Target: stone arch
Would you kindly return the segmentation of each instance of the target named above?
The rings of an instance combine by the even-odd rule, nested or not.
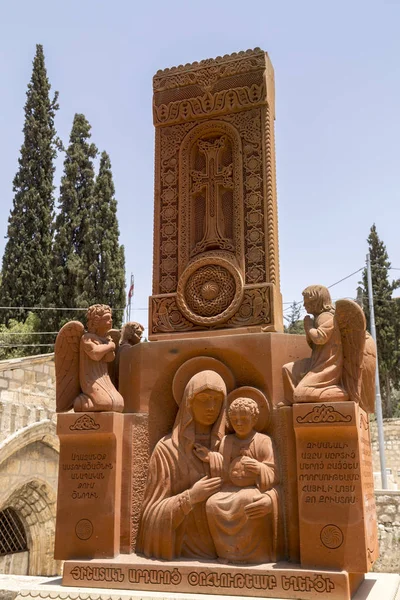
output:
[[[56,435],[56,425],[49,419],[34,423],[19,430],[10,436],[0,444],[0,466],[9,458],[17,452],[27,446],[35,442],[41,442],[50,447],[58,453],[59,451],[59,441]]]
[[[49,576],[59,574],[62,562],[54,560],[54,549],[56,502],[56,493],[48,483],[39,479],[31,479],[13,491],[4,504],[4,508],[13,508],[19,515],[24,525],[28,543],[29,553],[29,575],[36,575]]]

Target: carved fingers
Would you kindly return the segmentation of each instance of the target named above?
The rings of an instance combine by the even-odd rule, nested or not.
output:
[[[253,499],[253,503],[248,504],[244,508],[245,513],[249,519],[259,518],[268,514],[272,511],[272,502],[268,494],[261,497],[257,496]]]
[[[259,475],[261,472],[261,463],[258,461],[252,458],[248,457],[243,457],[242,461],[241,461],[244,466],[246,467],[246,471],[250,471],[252,473]]]
[[[201,502],[207,499],[212,495],[219,491],[221,487],[222,483],[222,479],[219,477],[210,478],[206,476],[201,479],[195,483],[189,491],[191,503],[194,504]]]

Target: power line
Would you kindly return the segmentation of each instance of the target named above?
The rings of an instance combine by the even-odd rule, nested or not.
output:
[[[334,283],[329,286],[328,285],[328,290],[329,289],[342,282],[353,276],[364,269],[364,267],[361,268],[347,276]]]

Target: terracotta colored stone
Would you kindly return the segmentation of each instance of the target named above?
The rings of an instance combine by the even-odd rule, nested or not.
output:
[[[57,433],[60,439],[60,453],[55,550],[56,559],[104,557],[113,557],[119,554],[120,540],[121,485],[124,415],[112,412],[102,413],[65,414],[58,416]]]
[[[353,400],[368,412],[374,412],[375,392],[376,348],[373,340],[366,330],[366,322],[364,314],[358,304],[351,300],[339,300],[334,307],[328,288],[320,285],[313,285],[303,290],[304,306],[308,314],[304,319],[304,325],[307,341],[313,351],[310,358],[288,364],[283,367],[283,373],[285,388],[285,399],[287,404],[305,402]]]
[[[227,384],[228,392],[247,385],[260,390],[270,402],[279,403],[284,397],[281,367],[285,362],[306,356],[309,351],[304,336],[264,333],[256,334],[222,336],[199,339],[169,340],[135,346],[121,356],[121,370],[120,389],[125,399],[126,410],[148,414],[148,427],[140,428],[140,447],[147,447],[151,452],[161,438],[172,431],[177,412],[177,404],[174,398],[174,389],[178,398],[182,394],[187,381],[199,370],[207,369],[218,370]],[[272,411],[267,431],[273,440],[282,470],[280,479],[282,518],[285,524],[282,554],[296,561],[299,555],[298,532],[297,481],[295,468],[296,460],[292,417],[282,418],[282,409]],[[148,463],[145,459],[135,463],[135,476],[140,484],[138,496],[142,496],[143,484],[147,477]],[[131,517],[135,522],[140,516],[140,503],[138,498]]]
[[[301,565],[307,568],[315,567],[344,569],[355,574],[369,572],[378,555],[377,529],[368,416],[355,402],[338,402],[334,403],[298,404],[293,406],[293,419],[296,437],[298,482]]]
[[[124,402],[125,415],[92,412],[82,415],[93,431],[70,432],[61,428],[61,468],[57,547],[60,558],[75,558],[65,563],[64,585],[280,598],[349,600],[378,555],[368,416],[374,401],[375,347],[366,333],[363,311],[352,301],[340,300],[334,309],[327,288],[312,285],[303,292],[307,313],[304,336],[282,335],[282,311],[279,277],[274,156],[274,75],[268,56],[259,49],[158,72],[155,77],[153,103],[156,142],[153,294],[150,300],[148,344],[138,344],[143,328],[133,323],[133,342],[124,330],[111,373]],[[78,461],[94,450],[106,454],[108,462],[92,496],[77,497],[72,473],[93,474],[95,467]],[[80,389],[93,402],[83,383],[93,384],[95,369],[87,367],[87,376],[60,382],[59,410],[82,407]],[[69,375],[77,354],[66,350],[84,335],[71,323],[59,337],[60,374]],[[70,536],[78,520],[93,520],[91,536],[78,542]],[[98,332],[100,346],[112,344]],[[104,436],[93,430],[102,423],[104,418]],[[76,531],[90,531],[87,523]],[[104,406],[94,398],[96,410]]]
[[[135,555],[122,555],[113,561],[100,560],[82,561],[67,561],[64,566],[63,585],[82,587],[125,589],[134,590],[154,590],[164,594],[172,592],[222,595],[304,600],[328,599],[333,600],[350,600],[352,594],[362,582],[363,576],[353,576],[344,571],[302,569],[296,564],[280,563],[278,567],[274,565],[224,565],[218,562],[199,563],[198,561],[180,560],[171,562],[146,559]]]
[[[191,376],[186,385],[182,397],[178,397],[179,410],[171,433],[158,442],[151,457],[138,542],[135,549],[149,557],[168,559],[183,557],[212,559],[217,557],[230,562],[259,563],[277,560],[280,533],[278,479],[272,442],[269,436],[256,432],[254,427],[266,427],[263,411],[269,413],[268,401],[263,394],[254,388],[240,388],[234,392],[228,415],[236,434],[225,435],[225,413],[226,383],[216,371],[203,370]]]
[[[270,332],[283,330],[279,273],[274,134],[274,71],[268,56],[260,49],[157,72],[153,80],[153,114],[156,131],[153,295],[150,300],[149,339],[220,334],[233,329],[241,332],[258,331],[265,326]]]
[[[75,412],[92,411],[113,411],[122,412],[124,404],[123,399],[115,387],[110,377],[108,363],[114,362],[116,345],[107,334],[110,330],[112,325],[112,312],[110,306],[97,304],[90,307],[87,312],[87,333],[81,323],[77,321],[72,321],[63,326],[57,336],[55,347],[56,386],[56,400],[57,412],[66,412],[73,407]]]

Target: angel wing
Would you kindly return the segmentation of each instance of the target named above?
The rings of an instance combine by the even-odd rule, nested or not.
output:
[[[70,321],[62,327],[57,336],[55,346],[56,395],[56,408],[57,412],[66,412],[72,408],[75,398],[80,394],[81,390],[79,380],[79,350],[80,340],[84,332],[84,326],[79,321]]]
[[[375,397],[376,393],[375,388],[376,366],[376,345],[374,340],[370,334],[366,331],[366,340],[364,354],[362,373],[361,390],[361,398],[360,405],[367,413],[375,413]]]
[[[349,395],[349,399],[361,404],[361,391],[362,371],[366,334],[366,322],[364,313],[360,306],[353,300],[343,299],[336,302],[335,319],[340,329],[343,352],[343,361],[342,382],[345,389]]]

